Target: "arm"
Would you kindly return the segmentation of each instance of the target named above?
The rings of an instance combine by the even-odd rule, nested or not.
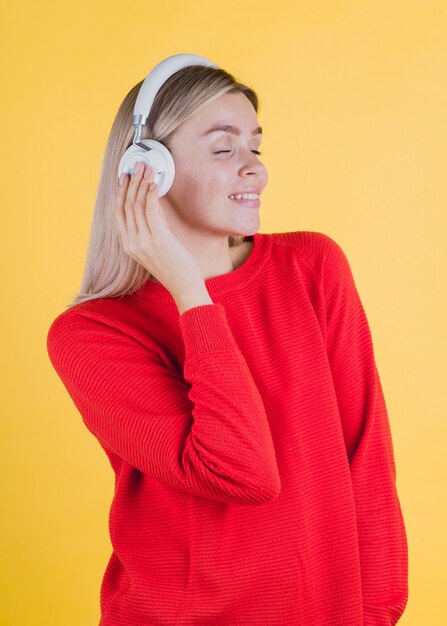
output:
[[[173,298],[176,303],[180,315],[191,308],[198,306],[209,304],[214,304],[209,294],[203,281],[195,283],[193,287],[178,294],[175,292],[172,294]]]
[[[396,474],[391,433],[381,383],[375,361],[371,335],[365,312],[358,294],[347,258],[341,248],[330,237],[324,236],[323,287],[326,310],[327,349],[342,422],[356,506],[363,595],[364,626],[391,626],[397,623],[407,603],[408,588],[407,539],[396,487]]]
[[[79,411],[87,427],[103,446],[131,465],[172,487],[197,496],[225,502],[254,505],[270,501],[279,495],[281,486],[272,439],[263,403],[245,360],[232,335],[223,305],[213,304],[190,308],[180,315],[179,320],[185,347],[184,376],[175,369],[166,366],[156,352],[147,348],[134,338],[87,312],[73,310],[65,312],[54,321],[48,332],[47,348],[52,363]]]

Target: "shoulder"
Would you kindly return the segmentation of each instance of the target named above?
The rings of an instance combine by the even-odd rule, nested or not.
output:
[[[333,273],[350,271],[349,264],[345,252],[339,243],[327,234],[317,231],[289,231],[291,232],[274,233],[270,234],[272,241],[272,248],[287,248],[291,250],[294,258],[312,272],[315,278],[319,281],[323,280],[325,275]]]
[[[72,306],[59,313],[52,321],[47,334],[48,337],[53,337],[60,334],[64,334],[69,331],[83,328],[86,320],[90,320],[96,322],[110,323],[110,315],[107,314],[108,306],[104,307],[104,300],[94,299]]]
[[[101,328],[109,328],[108,319],[102,320],[100,313],[98,317],[98,307],[93,306],[93,300],[70,307],[66,309],[56,316],[52,321],[47,332],[46,342],[47,352],[54,366],[59,359],[61,355],[79,350],[83,346],[91,345],[93,337],[97,336]]]
[[[148,335],[142,331],[144,324],[143,312],[133,305],[129,298],[115,298],[93,299],[73,306],[63,311],[53,319],[48,329],[46,340],[48,353],[51,359],[56,358],[56,353],[70,351],[75,352],[82,349],[89,350],[94,343],[113,343],[117,345],[129,345],[138,343],[151,348],[155,346]]]

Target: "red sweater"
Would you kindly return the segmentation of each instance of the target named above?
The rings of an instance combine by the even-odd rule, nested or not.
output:
[[[396,487],[396,474],[390,428],[368,322],[346,257],[338,243],[320,232],[255,233],[252,254],[234,271],[205,280],[213,304],[199,305],[180,314],[168,289],[151,279],[131,295],[93,300],[65,310],[53,322],[48,333],[48,352],[53,365],[87,426],[105,451],[115,473],[115,491],[108,523],[113,550],[100,587],[101,626],[193,625],[228,626],[391,626],[398,622],[407,602],[407,539]]]

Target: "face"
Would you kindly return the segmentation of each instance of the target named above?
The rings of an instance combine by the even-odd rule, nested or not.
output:
[[[253,234],[260,228],[259,206],[261,201],[236,201],[229,198],[230,194],[252,191],[260,194],[267,184],[268,174],[258,155],[262,137],[258,130],[259,125],[255,111],[249,100],[241,92],[222,96],[187,120],[176,132],[171,139],[170,146],[176,169],[174,181],[169,191],[160,200],[168,222],[175,227],[193,231],[199,230],[216,237],[235,235],[243,236]],[[206,133],[209,129],[218,124],[236,126],[241,130],[238,135],[220,130]]]

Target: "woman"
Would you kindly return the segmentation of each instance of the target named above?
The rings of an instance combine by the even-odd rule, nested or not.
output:
[[[105,450],[117,478],[110,514],[110,533],[113,549],[100,589],[101,626],[156,624],[290,626],[389,626],[397,623],[407,603],[407,546],[405,529],[397,492],[392,440],[368,322],[346,256],[335,240],[319,232],[258,233],[260,201],[237,199],[242,192],[261,194],[267,183],[267,172],[259,157],[260,137],[257,94],[222,69],[195,65],[179,70],[158,90],[145,134],[169,147],[176,165],[174,184],[162,198],[149,186],[155,175],[143,167],[115,182],[118,160],[130,142],[131,114],[141,82],[129,92],[118,112],[109,137],[99,189],[82,291],[70,306],[54,320],[48,333],[48,352],[53,365],[90,430]]]

